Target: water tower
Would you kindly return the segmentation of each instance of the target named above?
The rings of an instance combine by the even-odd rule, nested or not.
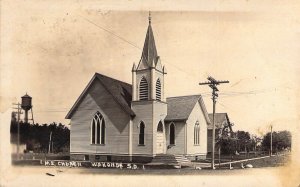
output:
[[[27,94],[21,97],[22,98],[21,107],[25,112],[25,116],[24,121],[26,123],[28,123],[28,112],[30,109],[32,114],[32,97],[31,97],[26,93]],[[32,115],[32,121],[33,119],[33,113]]]

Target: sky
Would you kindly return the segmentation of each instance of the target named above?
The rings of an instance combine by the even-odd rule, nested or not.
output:
[[[33,113],[36,124],[58,122],[69,124],[65,117],[71,107],[96,72],[130,83],[132,65],[139,62],[148,24],[148,10],[152,10],[152,25],[158,53],[168,72],[165,78],[165,92],[167,97],[202,93],[208,113],[213,112],[209,86],[200,86],[199,82],[205,81],[209,75],[219,80],[229,80],[230,84],[223,84],[218,87],[220,91],[215,112],[227,112],[234,125],[234,130],[245,130],[255,134],[266,133],[272,124],[274,130],[284,130],[299,131],[298,123],[300,117],[298,109],[300,105],[299,95],[300,91],[299,83],[300,33],[299,4],[293,1],[283,4],[277,1],[271,6],[268,0],[258,5],[256,1],[235,3],[203,3],[188,6],[181,2],[170,8],[164,0],[161,6],[146,4],[135,6],[128,4],[127,8],[120,8],[116,5],[105,6],[94,1],[84,2],[67,0],[62,4],[37,1],[7,2],[2,4],[1,29],[1,87],[0,108],[2,113],[12,107],[12,102],[20,102],[21,98],[26,92],[33,97]]]

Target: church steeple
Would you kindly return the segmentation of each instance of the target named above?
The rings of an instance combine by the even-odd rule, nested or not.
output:
[[[158,56],[151,24],[151,15],[149,12],[149,23],[145,40],[141,58],[139,62],[138,66],[133,65],[132,70],[132,82],[133,88],[132,93],[133,93],[132,97],[133,101],[140,101],[142,102],[146,100],[148,101],[152,100],[153,101],[165,101],[164,92],[164,76],[166,73],[164,66],[161,64],[160,57]]]
[[[165,140],[166,139],[158,126],[162,128],[163,132],[165,131],[163,126],[164,124],[164,120],[167,114],[167,105],[164,92],[165,83],[164,82],[165,70],[161,63],[160,59],[157,53],[154,37],[151,24],[151,13],[148,18],[149,23],[142,53],[140,60],[137,66],[133,65],[132,72],[132,97],[131,108],[136,115],[130,124],[132,135],[132,152],[136,151],[136,152],[145,154],[149,150],[153,156],[162,153],[166,153],[166,146],[162,145]],[[148,138],[144,138],[138,143],[144,146],[142,147],[139,146],[135,147],[137,143],[135,137],[140,138],[142,134],[146,134]],[[163,142],[158,147],[156,141],[158,140]],[[139,128],[131,128],[134,126]],[[157,134],[159,134],[159,138],[158,138]]]
[[[149,10],[149,16],[148,18],[149,22],[149,26],[151,23],[151,12]]]
[[[157,63],[158,59],[157,51],[156,47],[153,33],[151,25],[151,14],[149,11],[149,23],[146,36],[142,53],[141,61],[145,64],[146,64],[150,67],[155,67]]]

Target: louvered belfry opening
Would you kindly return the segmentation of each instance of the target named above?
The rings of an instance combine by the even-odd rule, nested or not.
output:
[[[146,79],[145,78],[144,76],[141,80],[139,90],[139,96],[140,100],[148,100],[148,84]]]
[[[161,101],[161,83],[159,78],[156,83],[156,100],[157,100]]]

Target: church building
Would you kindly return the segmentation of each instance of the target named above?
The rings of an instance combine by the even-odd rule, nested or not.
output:
[[[166,70],[161,61],[156,48],[151,22],[151,18],[149,15],[149,23],[142,53],[139,63],[132,66],[132,85],[98,73],[94,75],[67,115],[66,118],[71,120],[70,137],[70,152],[72,160],[111,161],[124,161],[149,162],[158,155],[180,155],[191,160],[205,158],[207,154],[207,130],[210,120],[201,95],[194,95],[174,97],[166,97],[164,92],[166,84],[176,84],[173,82],[165,82]]]

